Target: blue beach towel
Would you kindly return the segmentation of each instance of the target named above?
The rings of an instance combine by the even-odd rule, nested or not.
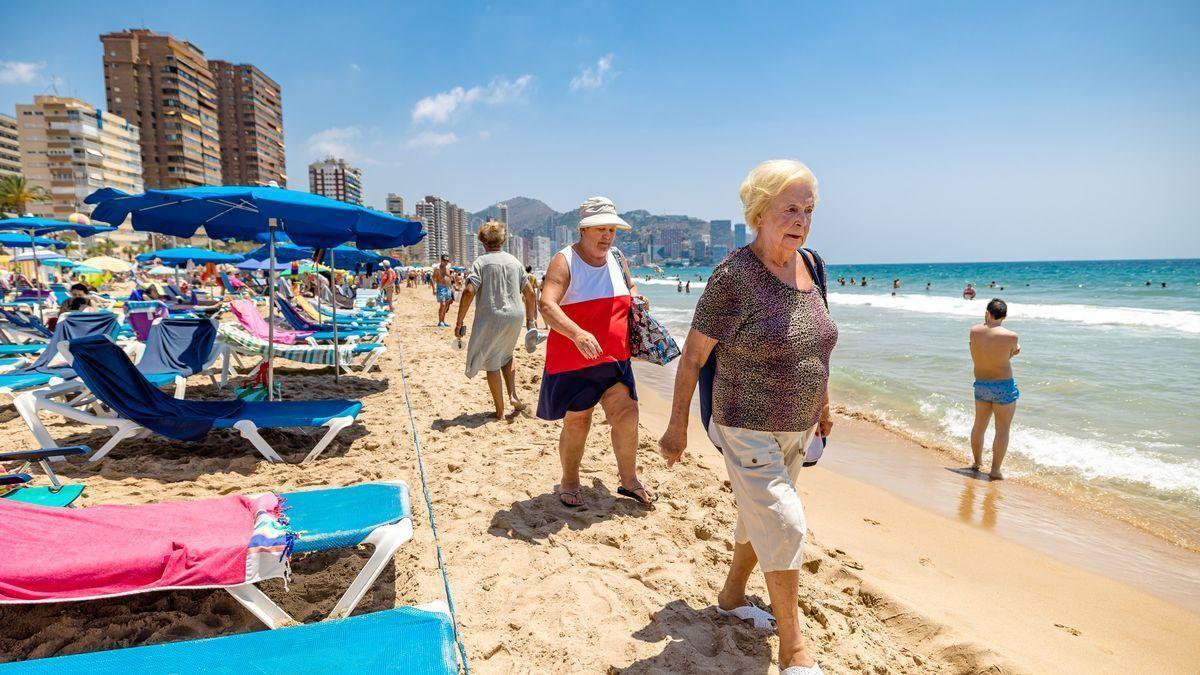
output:
[[[202,371],[210,359],[217,336],[217,328],[212,320],[168,318],[152,325],[146,339],[146,347],[137,367],[142,373],[173,373],[186,376]]]

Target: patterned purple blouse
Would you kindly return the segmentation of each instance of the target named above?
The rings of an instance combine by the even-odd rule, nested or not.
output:
[[[819,288],[801,291],[784,284],[764,265],[748,245],[731,253],[714,271],[698,303],[691,327],[718,342],[716,375],[713,386],[713,421],[724,426],[764,431],[805,431],[819,420],[829,376],[830,357],[839,333],[823,302]]]

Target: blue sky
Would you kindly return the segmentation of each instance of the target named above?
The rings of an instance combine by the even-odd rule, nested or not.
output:
[[[440,195],[472,210],[514,195],[534,196],[563,211],[596,193],[611,197],[620,208],[741,220],[737,189],[744,174],[763,158],[795,157],[811,165],[823,193],[810,243],[836,262],[861,262],[1168,257],[1200,256],[1200,3],[935,3],[679,3],[347,3],[334,12],[326,2],[58,3],[51,23],[34,2],[7,8],[0,32],[0,112],[52,89],[104,105],[99,33],[141,26],[191,40],[211,58],[253,63],[282,84],[291,187],[307,190],[306,164],[332,150],[363,167],[368,202],[379,207],[390,190],[412,201],[426,194]]]

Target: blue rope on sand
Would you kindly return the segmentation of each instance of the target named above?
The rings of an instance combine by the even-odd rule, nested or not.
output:
[[[403,391],[410,421],[419,470],[431,528],[433,534],[439,569],[443,578],[446,597],[451,617],[455,640],[461,659],[463,671],[465,675],[470,673],[464,645],[461,639],[450,586],[444,562],[430,495],[423,465],[421,450],[415,417],[412,408],[407,383],[403,355],[403,349],[399,344],[397,347]]]

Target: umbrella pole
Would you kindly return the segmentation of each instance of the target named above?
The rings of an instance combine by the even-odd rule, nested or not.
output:
[[[44,323],[44,299],[41,294],[40,283],[40,269],[35,237],[33,230],[29,231],[31,250],[33,257],[33,264],[35,275],[35,292],[37,296],[37,302],[39,321]]]
[[[335,383],[339,382],[339,370],[340,372],[339,357],[340,350],[338,338],[337,302],[335,294],[333,305],[333,332],[334,354],[335,378]],[[335,253],[333,248],[329,248],[329,254],[331,278],[336,279]],[[331,284],[331,293],[336,293],[332,283]]]
[[[275,231],[278,223],[275,218],[270,218],[268,222],[269,228],[269,266],[268,270],[269,282],[268,298],[269,302],[267,362],[267,387],[268,401],[273,400],[273,366],[275,319]]]

